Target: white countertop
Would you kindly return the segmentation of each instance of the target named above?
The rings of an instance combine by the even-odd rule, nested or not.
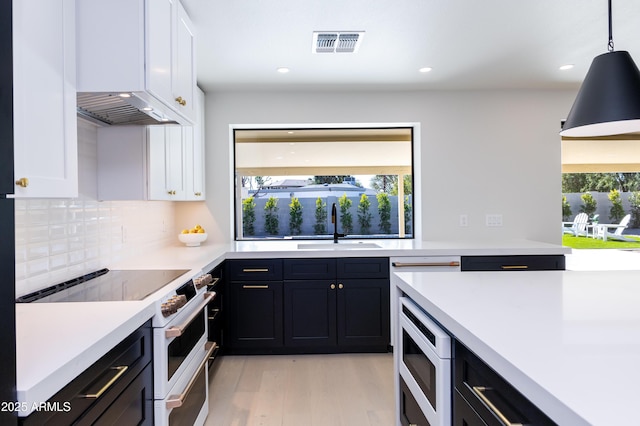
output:
[[[26,416],[31,412],[34,405],[46,401],[58,391],[154,315],[154,310],[150,302],[140,301],[134,302],[38,303],[16,303],[16,333],[17,339],[16,358],[17,366],[17,398],[19,402],[26,403],[26,409],[18,411],[19,416]]]
[[[566,254],[571,253],[571,249],[557,245],[526,240],[490,241],[426,241],[387,239],[368,240],[342,240],[337,244],[331,244],[333,240],[295,240],[243,241],[224,244],[213,244],[208,241],[197,247],[187,247],[183,245],[176,245],[131,259],[111,266],[112,269],[121,268],[150,267],[181,268],[201,269],[207,271],[225,259],[331,257],[346,257],[377,256],[382,257],[405,256],[500,255],[529,255]],[[358,248],[359,243],[375,243],[381,248]],[[318,244],[318,249],[308,248]],[[305,249],[300,249],[298,245],[304,245]]]
[[[414,273],[406,272],[396,274],[401,280],[399,287],[468,347],[560,425],[604,425],[630,424],[637,415],[636,405],[640,398],[640,369],[635,367],[640,357],[640,281],[637,271],[555,271],[519,272]]]
[[[44,402],[154,314],[150,305],[155,296],[151,295],[141,302],[44,303],[16,304],[17,328],[16,332],[17,356],[17,393],[19,402],[27,402],[30,408],[32,402]],[[560,254],[569,253],[571,249],[549,244],[522,240],[514,241],[472,241],[468,242],[399,240],[383,239],[379,240],[363,240],[363,243],[377,243],[381,248],[367,248],[355,247],[357,240],[342,240],[335,247],[326,245],[332,240],[315,241],[325,247],[317,249],[298,249],[299,244],[311,245],[315,242],[306,240],[247,241],[224,244],[214,244],[207,242],[198,247],[187,247],[179,244],[106,266],[113,269],[188,269],[192,275],[199,271],[208,272],[225,259],[234,258],[267,258],[392,256],[485,255],[527,254]]]

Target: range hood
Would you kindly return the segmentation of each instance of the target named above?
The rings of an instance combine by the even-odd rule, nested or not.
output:
[[[77,97],[77,111],[78,115],[90,121],[103,126],[108,125],[147,125],[170,124],[190,124],[186,122],[181,123],[175,113],[146,92],[78,92]]]

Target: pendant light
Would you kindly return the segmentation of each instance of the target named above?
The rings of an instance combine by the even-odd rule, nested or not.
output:
[[[562,127],[560,136],[577,137],[586,137],[611,135],[636,132],[640,132],[640,72],[630,55],[627,51],[614,51],[612,32],[612,23],[611,0],[609,0],[609,31],[608,52],[594,58],[567,118]]]

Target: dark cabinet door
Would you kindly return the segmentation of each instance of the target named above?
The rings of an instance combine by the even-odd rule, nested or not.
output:
[[[229,323],[230,341],[228,342],[232,349],[248,348],[253,349],[266,349],[283,347],[283,286],[281,281],[237,281],[229,283],[229,295],[227,316]]]
[[[346,351],[358,351],[362,350],[373,351],[386,351],[390,340],[390,311],[389,279],[338,279],[337,302],[337,321],[338,345]]]
[[[311,351],[322,348],[335,347],[337,342],[336,333],[336,288],[335,280],[316,280],[304,281],[293,280],[284,282],[284,346]]]
[[[453,426],[488,426],[466,400],[465,400],[457,390],[454,393],[453,422]]]

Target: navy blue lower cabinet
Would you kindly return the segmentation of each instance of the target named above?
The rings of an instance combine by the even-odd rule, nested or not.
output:
[[[500,426],[513,423],[527,425],[537,425],[544,426],[556,424],[531,402],[482,360],[460,342],[455,340],[454,381],[454,425],[459,426],[466,425],[473,426],[477,425]]]
[[[349,352],[387,352],[390,338],[389,286],[389,258],[313,258],[311,259],[284,259],[284,333],[285,349],[291,352],[318,353]]]
[[[285,281],[284,286],[284,343],[286,347],[296,351],[313,352],[335,350],[337,343],[336,310],[337,285],[335,280],[297,280]]]
[[[510,255],[508,256],[461,256],[461,271],[516,271],[549,270],[565,270],[565,255]]]
[[[228,333],[225,350],[234,354],[373,352],[388,352],[390,338],[389,297],[389,258],[299,258],[289,259],[227,260],[226,314]]]
[[[46,402],[57,410],[36,411],[20,421],[22,425],[89,425],[102,424],[143,425],[152,426],[154,422],[152,339],[151,321],[149,321],[125,339]]]
[[[228,348],[229,352],[237,354],[244,353],[277,353],[282,352],[283,344],[283,285],[282,281],[230,281],[227,288],[227,318],[229,331]]]

